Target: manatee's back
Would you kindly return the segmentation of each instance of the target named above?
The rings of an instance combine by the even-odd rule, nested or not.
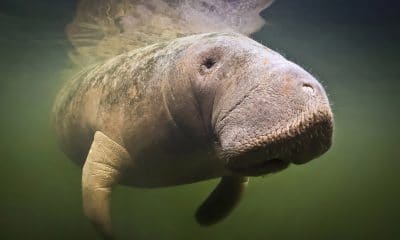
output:
[[[149,94],[148,89],[153,89],[154,81],[155,69],[157,62],[162,60],[167,61],[172,58],[171,54],[166,56],[168,42],[164,42],[148,46],[143,48],[130,51],[113,58],[107,61],[88,67],[77,74],[70,79],[61,90],[56,99],[53,109],[53,122],[59,143],[63,150],[71,159],[80,164],[83,164],[93,138],[94,132],[99,130],[104,131],[108,131],[110,137],[118,134],[114,128],[122,129],[124,126],[124,118],[130,114],[134,114],[139,104],[143,105],[143,97]]]
[[[91,144],[93,132],[91,130],[86,121],[82,121],[83,112],[85,108],[84,106],[85,102],[84,95],[85,97],[85,86],[84,88],[86,78],[91,68],[83,70],[70,79],[65,86],[63,86],[56,99],[53,108],[53,124],[58,142],[64,153],[72,160],[82,166]]]

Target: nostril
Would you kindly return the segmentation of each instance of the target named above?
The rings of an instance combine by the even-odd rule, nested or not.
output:
[[[303,83],[303,87],[306,88],[308,88],[313,89],[312,85],[308,83]]]
[[[314,93],[314,89],[312,85],[308,83],[303,83],[302,87],[304,91],[310,94],[313,94]]]

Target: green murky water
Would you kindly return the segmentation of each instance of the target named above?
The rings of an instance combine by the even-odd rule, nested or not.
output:
[[[283,172],[262,178],[253,178],[241,204],[229,218],[214,227],[204,228],[197,225],[193,217],[194,211],[216,184],[217,180],[176,187],[148,190],[120,187],[114,192],[112,209],[115,231],[120,239],[185,239],[399,239],[400,197],[400,129],[400,69],[400,33],[394,19],[381,16],[373,18],[354,17],[342,1],[326,1],[326,5],[306,0],[301,9],[289,1],[279,0],[265,13],[270,23],[253,37],[305,67],[322,81],[333,103],[336,123],[334,145],[328,153],[319,159],[302,166],[293,166]],[[57,5],[48,1],[38,1],[27,8],[22,0],[0,7],[0,239],[93,239],[97,236],[92,227],[83,215],[80,193],[80,170],[61,153],[55,143],[49,123],[52,101],[62,82],[58,73],[68,65],[67,51],[68,47],[62,28],[72,14],[72,4]],[[343,6],[343,18],[336,15]],[[375,13],[364,4],[365,9]],[[349,4],[354,10],[357,5]]]

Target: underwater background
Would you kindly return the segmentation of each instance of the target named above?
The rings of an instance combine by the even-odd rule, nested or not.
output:
[[[252,37],[304,67],[322,82],[333,104],[335,123],[334,145],[328,153],[305,165],[295,166],[276,174],[251,179],[243,200],[233,214],[220,224],[207,228],[198,226],[194,219],[194,212],[219,181],[215,180],[193,184],[159,189],[140,189],[117,187],[112,201],[113,221],[117,239],[347,239],[400,239],[400,15],[400,4],[396,1],[343,0],[305,1],[278,0],[262,13],[268,24]],[[59,73],[69,65],[67,53],[70,47],[64,34],[64,26],[73,18],[75,2],[70,0],[57,1],[47,0],[0,0],[0,239],[97,239],[97,234],[83,214],[81,203],[81,169],[65,157],[56,144],[50,124],[52,103],[63,82]]]

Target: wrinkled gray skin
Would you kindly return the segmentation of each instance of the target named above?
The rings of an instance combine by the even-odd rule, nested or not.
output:
[[[224,178],[208,200],[200,207],[197,217],[199,222],[206,225],[216,222],[228,214],[240,197],[241,191],[249,176],[263,175],[284,169],[291,163],[300,164],[315,158],[327,151],[331,144],[333,120],[328,99],[322,87],[309,73],[270,49],[242,35],[233,33],[214,33],[190,36],[132,51],[114,58],[83,73],[63,89],[55,105],[55,124],[59,141],[63,149],[70,158],[84,167],[83,177],[84,211],[104,236],[111,238],[111,229],[108,210],[109,193],[112,185],[117,183],[137,187],[158,187],[189,183],[220,177]],[[109,185],[100,187],[94,179],[108,170],[110,175],[100,176],[101,180],[112,179]],[[107,156],[109,160],[95,160]],[[100,163],[101,171],[94,170]],[[232,203],[222,203],[231,198]],[[104,188],[106,193],[99,194]]]

